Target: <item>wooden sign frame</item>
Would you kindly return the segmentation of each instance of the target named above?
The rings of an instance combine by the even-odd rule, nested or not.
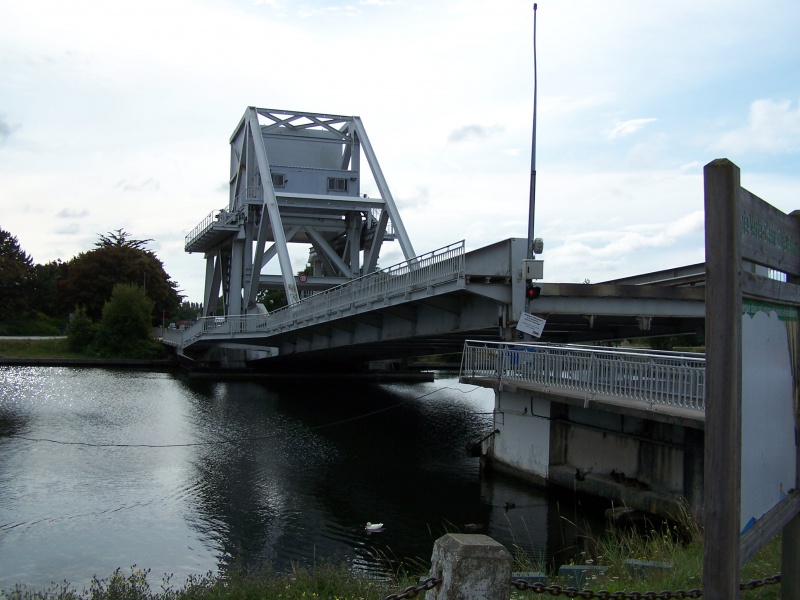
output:
[[[742,297],[800,307],[800,226],[797,214],[786,215],[740,186],[740,169],[728,159],[716,159],[704,167],[706,272],[706,402],[704,475],[704,537],[703,588],[705,598],[739,599],[739,567],[777,532],[782,531],[782,597],[800,600],[800,509],[797,433],[798,381],[794,386],[795,448],[795,474],[794,489],[740,537],[741,482],[742,346]],[[743,260],[785,273],[788,279],[784,282],[743,271]],[[800,372],[795,354],[795,372]]]

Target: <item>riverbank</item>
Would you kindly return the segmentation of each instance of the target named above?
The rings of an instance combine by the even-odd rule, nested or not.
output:
[[[388,578],[376,579],[351,571],[347,565],[322,564],[311,568],[294,568],[288,573],[248,573],[235,570],[223,576],[207,575],[190,576],[180,588],[170,575],[163,576],[157,592],[149,579],[150,571],[133,566],[128,573],[119,568],[106,579],[93,578],[90,588],[80,591],[66,582],[54,583],[46,590],[34,590],[20,584],[9,590],[0,590],[0,597],[16,600],[114,600],[121,598],[132,600],[224,600],[244,598],[279,598],[292,599],[325,598],[341,600],[382,600],[415,588],[423,595],[422,583],[428,575],[425,565],[414,565],[414,570],[425,571],[414,576],[402,565]],[[525,580],[530,586],[533,581],[565,591],[569,588],[597,592],[653,594],[652,590],[676,593],[675,598],[702,589],[702,535],[686,543],[674,536],[675,531],[654,531],[637,534],[611,531],[605,537],[589,540],[589,550],[583,554],[585,565],[570,565],[570,576],[541,573],[541,565],[522,555],[516,553],[511,581]],[[781,584],[767,581],[780,570],[780,539],[779,535],[758,552],[740,571],[743,599],[762,600],[781,598]],[[522,591],[511,586],[510,599],[521,600],[531,597],[531,588]],[[580,585],[576,586],[575,576],[580,578]]]
[[[148,369],[156,371],[179,370],[186,372],[191,379],[228,380],[275,379],[296,378],[297,374],[249,368],[219,368],[182,365],[175,355],[162,359],[103,358],[86,356],[69,350],[66,337],[0,336],[0,366],[94,367]],[[434,380],[434,370],[453,368],[453,364],[417,362],[406,371],[381,370],[354,372],[350,373],[325,371],[317,373],[302,372],[303,379],[354,379],[379,382],[429,382]]]
[[[11,366],[79,366],[96,367],[135,368],[159,370],[168,370],[178,368],[178,363],[173,357],[157,359],[102,358],[85,356],[69,350],[66,337],[60,336],[37,337],[33,336],[5,336],[0,338],[0,365]]]

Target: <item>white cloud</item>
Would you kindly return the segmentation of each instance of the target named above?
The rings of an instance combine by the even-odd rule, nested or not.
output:
[[[652,118],[639,118],[615,123],[614,127],[610,130],[608,135],[610,140],[630,135],[642,129],[645,125],[656,121],[658,119]]]
[[[533,90],[532,5],[514,0],[296,2],[265,0],[138,2],[28,0],[14,4],[0,19],[0,87],[0,207],[4,223],[36,261],[65,260],[92,246],[98,233],[123,228],[138,238],[153,238],[167,270],[194,299],[200,299],[205,266],[200,256],[183,254],[184,237],[205,215],[227,203],[230,134],[247,105],[361,115],[416,251],[423,253],[463,238],[470,249],[527,233]],[[787,211],[795,209],[800,182],[796,169],[800,107],[781,98],[800,98],[800,83],[788,76],[800,58],[796,37],[800,2],[777,0],[755,12],[745,0],[679,0],[662,6],[625,0],[553,2],[542,0],[538,12],[537,235],[545,238],[547,280],[598,281],[702,260],[702,166],[722,153],[768,153],[771,163],[739,162],[747,189]],[[402,259],[395,244],[380,260],[385,267]],[[732,123],[749,105],[751,117],[745,125]]]
[[[20,125],[16,124],[11,124],[7,122],[3,115],[0,115],[0,144],[5,143],[7,139],[11,137],[11,136],[16,130],[20,128]]]
[[[459,129],[452,131],[448,137],[448,142],[457,143],[472,141],[486,140],[494,135],[503,131],[502,126],[497,125],[489,126],[485,126],[477,124],[470,124],[459,128]]]
[[[138,181],[122,180],[117,183],[115,187],[125,192],[137,191],[147,191],[151,192],[158,191],[160,186],[159,182],[152,178],[146,178],[148,179]]]
[[[779,102],[769,99],[762,99],[753,102],[750,107],[748,121],[746,127],[725,134],[713,145],[715,149],[740,153],[755,152],[762,152],[771,154],[789,152],[797,152],[800,148],[800,101],[794,106],[792,102],[786,101]]]
[[[55,215],[59,218],[66,218],[71,219],[76,218],[80,218],[84,217],[88,215],[88,210],[84,209],[78,209],[64,208]]]

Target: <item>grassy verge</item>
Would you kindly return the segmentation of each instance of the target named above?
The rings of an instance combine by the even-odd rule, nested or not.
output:
[[[118,570],[106,579],[94,579],[89,589],[78,590],[67,583],[55,584],[44,590],[33,590],[21,585],[0,592],[0,597],[12,600],[225,600],[259,598],[280,599],[383,600],[389,595],[401,593],[406,587],[419,585],[419,575],[411,575],[402,568],[393,578],[378,580],[350,571],[347,565],[324,565],[309,569],[298,568],[287,574],[267,573],[252,574],[237,572],[218,577],[211,574],[190,577],[179,587],[167,576],[156,584],[151,583],[148,571],[131,567],[129,572]],[[582,564],[603,565],[606,570],[589,578],[582,587],[597,592],[657,592],[702,589],[702,533],[695,527],[687,532],[681,525],[666,525],[647,531],[611,530],[601,537],[588,539],[586,549],[579,558]],[[741,570],[740,582],[762,579],[780,572],[780,537],[776,537],[756,554]],[[670,563],[672,569],[633,574],[625,563],[626,559]],[[742,599],[778,599],[781,595],[781,585],[777,584],[741,592]],[[514,571],[541,571],[541,562],[531,561],[520,553],[515,553]],[[521,591],[512,588],[511,598],[518,600],[539,596],[530,590]],[[572,586],[571,582],[565,578],[551,577],[549,585]],[[425,571],[425,566],[415,565],[414,570]]]
[[[170,577],[162,578],[155,589],[149,580],[149,572],[132,566],[129,573],[118,570],[107,579],[94,579],[89,589],[80,591],[66,583],[54,584],[47,590],[35,591],[19,585],[12,589],[0,592],[0,597],[16,600],[212,600],[245,599],[284,599],[288,600],[316,598],[334,600],[381,600],[417,583],[417,579],[404,574],[382,582],[352,573],[346,566],[327,565],[312,569],[297,569],[288,574],[269,573],[256,575],[239,572],[222,577],[209,575],[189,577],[182,587],[175,587]]]
[[[587,537],[585,548],[580,554],[577,563],[605,567],[605,571],[587,571],[585,580],[579,588],[587,588],[597,592],[601,590],[612,592],[654,592],[702,589],[703,553],[703,530],[687,517],[676,523],[666,523],[637,530],[613,528],[600,537]],[[765,579],[781,572],[781,536],[776,536],[741,568],[739,583]],[[781,595],[781,584],[775,584],[741,592],[742,599],[779,599]],[[629,565],[628,560],[671,565],[671,568],[636,569]],[[574,582],[564,577],[553,576],[549,584],[565,587],[573,586]],[[517,599],[527,598],[531,592],[513,590],[511,597]]]
[[[70,350],[67,338],[11,339],[0,336],[0,358],[31,359],[116,359],[143,358],[151,360],[167,358],[168,354],[164,348],[159,342],[151,341],[142,342],[139,346],[131,346],[131,351],[112,353],[107,352],[99,353],[94,351],[90,345],[83,353]]]
[[[68,345],[66,338],[48,339],[11,339],[0,337],[0,357],[11,358],[85,358],[83,354],[70,351]]]

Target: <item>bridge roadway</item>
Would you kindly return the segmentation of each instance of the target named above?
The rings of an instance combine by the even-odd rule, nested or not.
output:
[[[213,348],[269,350],[270,357],[257,362],[264,368],[285,366],[287,362],[321,367],[327,363],[351,366],[369,361],[460,352],[465,340],[514,341],[524,337],[515,327],[522,312],[529,312],[547,320],[541,341],[563,343],[586,343],[601,340],[702,333],[705,313],[702,265],[650,274],[639,279],[597,284],[541,283],[541,295],[526,306],[522,260],[526,258],[527,239],[511,238],[466,253],[462,241],[318,293],[292,305],[271,312],[206,318],[184,331],[164,330],[163,343],[176,347],[179,354],[202,362]]]

